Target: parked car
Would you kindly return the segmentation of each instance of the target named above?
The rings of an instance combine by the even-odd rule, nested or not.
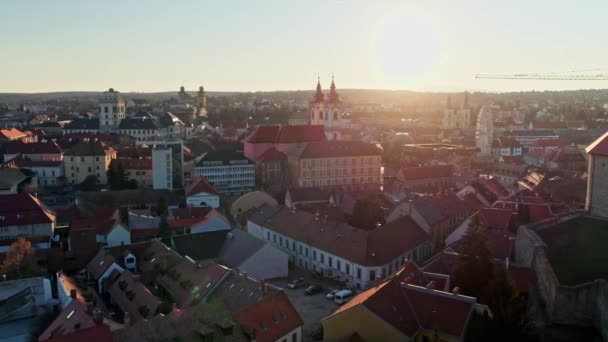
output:
[[[323,287],[319,285],[315,284],[314,284],[310,286],[305,290],[305,295],[309,295],[308,296],[323,292]]]
[[[291,289],[295,289],[301,287],[306,286],[307,284],[304,278],[293,279],[290,283],[288,283],[287,287]]]
[[[349,301],[354,295],[354,293],[350,290],[341,290],[334,295],[334,299],[335,303],[339,304],[343,304]]]
[[[326,295],[326,299],[330,300],[334,300],[335,294],[341,290],[338,289],[334,289],[332,290],[328,293]]]

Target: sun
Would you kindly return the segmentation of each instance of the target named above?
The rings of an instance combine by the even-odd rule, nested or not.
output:
[[[408,79],[418,79],[430,72],[436,67],[439,61],[439,42],[438,35],[429,22],[425,21],[418,17],[406,15],[395,15],[386,18],[379,23],[372,42],[373,63],[375,68],[382,74],[383,78],[396,81]]]

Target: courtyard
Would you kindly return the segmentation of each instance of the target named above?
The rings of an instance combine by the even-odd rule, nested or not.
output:
[[[605,246],[608,241],[608,221],[585,217],[580,217],[569,221],[563,222],[555,226],[540,230],[537,233],[547,245],[547,254],[554,270],[560,282],[565,285],[576,285],[602,278],[608,280],[608,251]]]

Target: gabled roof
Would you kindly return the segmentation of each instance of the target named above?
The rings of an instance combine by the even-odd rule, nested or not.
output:
[[[124,130],[124,129],[139,130],[143,129],[148,130],[157,130],[158,126],[155,121],[147,117],[128,117],[121,120],[119,125],[119,129]]]
[[[87,312],[87,304],[82,301],[76,299],[71,301],[58,316],[45,330],[39,337],[37,341],[46,341],[55,337],[57,337],[70,334],[82,329],[94,328],[96,325],[91,316]]]
[[[250,234],[239,229],[232,229],[227,237],[224,241],[219,256],[221,263],[232,268],[237,268],[245,261],[259,250],[267,244],[262,240],[257,238]]]
[[[6,154],[61,154],[63,151],[61,147],[57,143],[53,141],[41,142],[25,143],[19,140],[15,141],[11,141],[6,147]]]
[[[513,213],[511,209],[491,208],[484,207],[480,209],[479,214],[481,223],[488,228],[498,230],[504,232],[508,232],[512,222]]]
[[[317,141],[315,142],[310,142],[303,151],[300,156],[301,159],[314,158],[350,157],[361,156],[379,155],[383,152],[375,145],[366,143],[359,141]]]
[[[127,158],[123,158],[121,159],[116,159],[115,162],[119,163],[123,168],[125,170],[148,170],[148,171],[152,170],[152,159],[148,158],[142,159]]]
[[[282,152],[278,150],[273,146],[271,146],[263,153],[256,159],[256,162],[261,162],[280,161],[287,160],[287,155]]]
[[[108,146],[104,143],[99,141],[83,141],[74,145],[65,152],[64,156],[103,156],[115,154],[116,152],[113,148]]]
[[[290,188],[288,190],[292,203],[297,204],[297,203],[316,202],[329,202],[331,194],[327,191],[319,188]]]
[[[50,223],[55,221],[55,213],[42,204],[38,199],[28,194],[8,194],[4,195],[0,195],[0,226],[21,225],[28,225],[35,224]]]
[[[216,259],[219,255],[223,245],[227,238],[227,230],[222,230],[220,231],[213,231],[195,234],[190,234],[173,236],[172,241],[174,248],[180,255],[187,256],[196,261],[203,261]]]
[[[7,129],[1,129],[0,132],[0,140],[15,140],[26,137],[27,135],[23,132],[22,132],[15,128],[11,128]]]
[[[15,168],[0,168],[0,190],[10,189],[11,188],[26,180],[29,177],[19,169]],[[14,158],[16,159],[20,157]]]
[[[95,118],[76,118],[66,125],[65,124],[64,129],[70,129],[74,130],[78,129],[97,130],[99,129],[100,125],[99,119]]]
[[[587,154],[604,156],[608,156],[608,132],[607,132],[588,146],[585,150]]]
[[[125,269],[113,283],[109,290],[110,295],[114,303],[118,305],[123,312],[128,312],[134,321],[153,317],[156,313],[161,301],[146,288],[140,281],[136,280],[132,272]]]
[[[212,185],[203,177],[196,177],[192,183],[186,186],[184,190],[186,197],[194,195],[201,193],[207,193],[217,195],[219,194],[218,190]]]
[[[272,342],[277,340],[303,325],[303,320],[293,306],[284,291],[280,291],[265,297],[258,302],[239,309],[234,312],[234,316],[237,321],[255,332],[255,340],[261,342]]]
[[[93,259],[89,262],[87,266],[87,270],[95,280],[99,279],[108,268],[114,263],[116,263],[116,259],[109,253],[105,249],[100,249]]]
[[[245,139],[245,143],[288,143],[309,142],[326,140],[324,132],[324,127],[321,125],[304,125],[300,126],[259,126]]]

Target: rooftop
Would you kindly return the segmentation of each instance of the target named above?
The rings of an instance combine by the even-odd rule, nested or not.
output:
[[[324,127],[321,125],[305,125],[301,126],[259,126],[245,139],[245,143],[288,143],[309,142],[326,140],[324,132]]]
[[[367,156],[378,156],[383,152],[375,145],[366,143],[359,141],[318,141],[316,142],[310,142],[303,151],[299,157],[303,159],[308,158],[321,158],[344,157]]]

